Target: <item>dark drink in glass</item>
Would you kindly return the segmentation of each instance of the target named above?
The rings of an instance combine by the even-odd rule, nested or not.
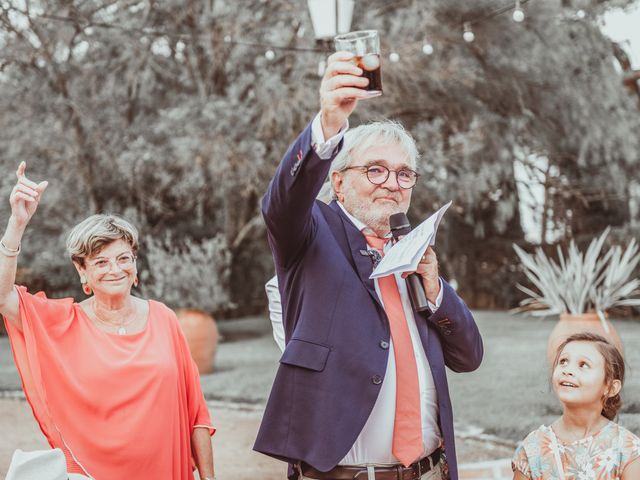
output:
[[[382,92],[382,84],[381,73],[380,54],[367,54],[369,55],[355,57],[357,66],[363,70],[363,76],[369,80],[369,84],[364,88],[369,91],[378,91]]]
[[[382,93],[380,48],[378,32],[374,30],[352,32],[337,36],[334,40],[337,51],[345,51],[353,54],[356,65],[363,70],[363,76],[369,79],[369,83],[365,90]]]

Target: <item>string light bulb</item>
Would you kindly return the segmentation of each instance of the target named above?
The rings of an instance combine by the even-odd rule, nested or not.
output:
[[[523,9],[522,9],[520,0],[516,0],[515,5],[514,11],[513,12],[512,17],[515,22],[520,23],[524,21],[525,15]]]
[[[469,22],[464,22],[464,27],[463,38],[465,42],[470,43],[474,41],[475,40],[475,36],[472,30]]]
[[[272,61],[275,57],[275,52],[272,50],[270,49],[266,51],[264,55],[267,60]]]
[[[390,61],[395,63],[399,61],[400,60],[400,56],[398,53],[394,52],[392,52],[391,54],[390,52],[389,59]]]
[[[422,47],[422,51],[425,55],[429,55],[433,54],[434,50],[433,46],[428,42],[425,42]]]

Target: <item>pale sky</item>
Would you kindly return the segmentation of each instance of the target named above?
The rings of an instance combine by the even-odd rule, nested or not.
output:
[[[518,187],[520,202],[521,224],[527,240],[533,243],[541,243],[541,228],[542,208],[544,196],[543,179],[538,177],[526,168],[521,162],[516,160],[513,165]],[[622,46],[627,53],[634,69],[640,70],[640,0],[636,0],[635,4],[625,10],[617,9],[607,12],[601,19],[601,28],[604,34]],[[555,230],[551,222],[548,226],[546,242],[553,242],[563,232]],[[528,159],[543,170],[546,168],[547,159],[543,157],[536,158],[532,157]],[[522,186],[528,184],[528,189]]]
[[[611,10],[604,15],[602,29],[603,33],[621,45],[626,51],[630,58],[633,68],[637,70],[640,69],[640,1],[636,0],[635,4],[630,8],[625,10],[619,9]]]

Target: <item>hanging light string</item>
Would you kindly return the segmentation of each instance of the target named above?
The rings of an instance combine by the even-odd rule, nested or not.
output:
[[[272,51],[274,50],[285,51],[298,51],[309,52],[324,53],[328,50],[324,48],[302,47],[283,46],[275,45],[271,45],[257,42],[253,42],[241,40],[234,40],[229,36],[224,38],[224,43],[235,45],[239,45],[266,48]]]
[[[75,18],[52,14],[40,14],[40,18],[78,25],[84,28],[100,28],[116,30],[128,33],[134,33],[154,37],[182,38],[189,39],[195,37],[210,37],[210,34],[195,34],[160,30],[153,28],[146,28],[126,27],[105,22],[98,22],[79,17]],[[232,39],[231,35],[226,35],[223,40],[224,44],[246,46],[264,49],[266,58],[272,61],[275,57],[275,51],[290,52],[312,52],[325,54],[332,51],[329,43],[315,47],[303,47],[284,45],[277,45],[254,41]],[[515,0],[506,5],[498,8],[482,16],[462,22],[463,39],[468,43],[473,42],[476,38],[471,26],[487,21],[505,13],[513,11],[513,21],[520,22],[524,20],[524,12],[521,7],[530,0]],[[434,54],[434,47],[426,37],[422,46],[422,54],[429,55]],[[400,56],[396,51],[392,51],[389,56],[390,61],[395,62],[400,61]],[[16,10],[26,16],[26,12]]]
[[[485,15],[471,20],[465,20],[462,24],[463,38],[465,42],[470,43],[475,40],[475,35],[471,27],[476,24],[485,22],[498,16],[513,11],[512,17],[515,22],[520,23],[524,20],[525,15],[521,5],[528,3],[529,0],[516,0],[510,4],[500,7]]]
[[[76,25],[85,23],[83,28],[100,28],[116,30],[128,33],[133,33],[156,37],[182,38],[189,39],[189,38],[211,36],[207,34],[198,34],[194,35],[190,33],[175,32],[159,30],[151,28],[145,28],[125,27],[114,24],[103,22],[88,21],[84,22],[80,19],[51,14],[42,14],[38,17],[47,19]],[[321,52],[325,52],[326,49],[314,47],[304,47],[277,45],[272,45],[253,41],[235,40],[228,35],[223,40],[224,44],[249,46],[263,48],[267,48],[272,50],[291,51]]]
[[[519,6],[526,4],[530,0],[523,0],[519,1],[512,1],[507,5],[500,7],[489,13],[471,20],[466,20],[462,23],[468,23],[470,26],[476,24],[484,22],[494,18],[498,16],[516,9]]]

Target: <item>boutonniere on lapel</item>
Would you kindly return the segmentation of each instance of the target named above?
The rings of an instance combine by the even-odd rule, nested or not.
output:
[[[371,259],[374,270],[380,262],[382,258],[381,254],[376,250],[369,250],[363,249],[358,252],[363,256],[367,256]]]

